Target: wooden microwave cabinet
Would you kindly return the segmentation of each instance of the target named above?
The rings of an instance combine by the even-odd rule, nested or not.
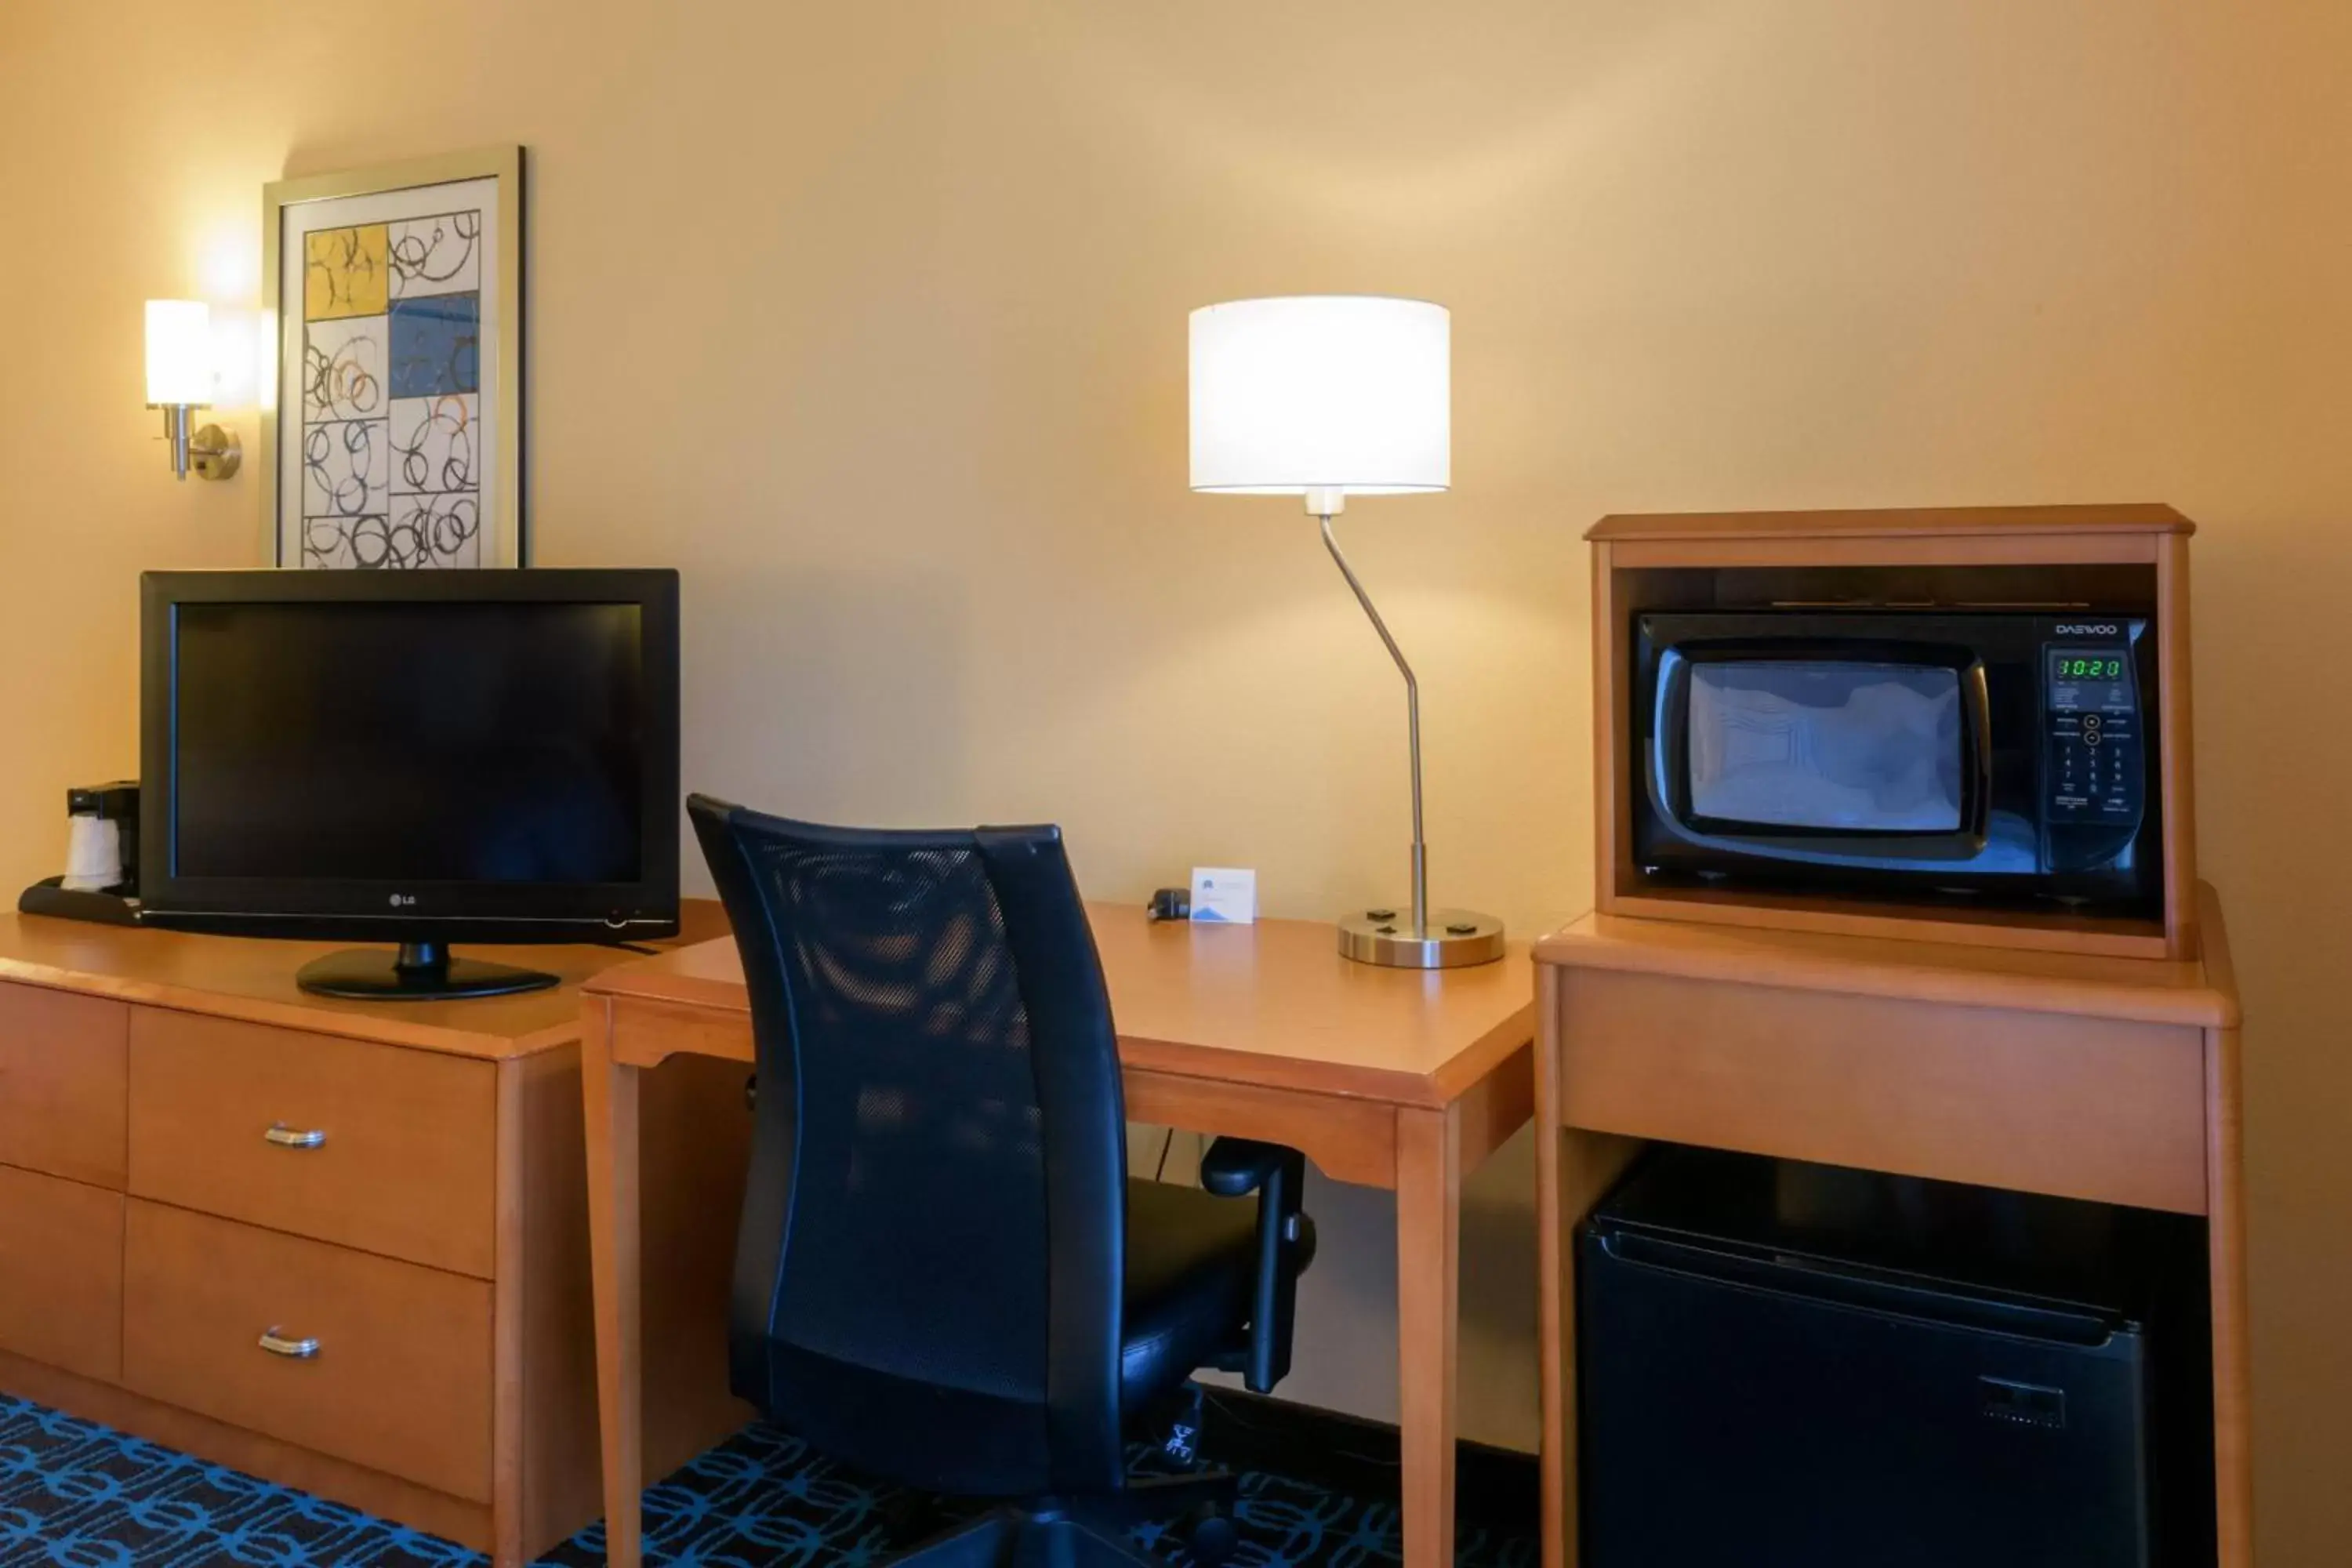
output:
[[[2147,959],[2193,960],[2197,952],[2188,545],[2195,524],[2168,505],[2133,504],[1609,516],[1592,527],[1597,911],[1610,915]],[[1740,879],[1675,878],[1642,863],[1634,815],[1643,776],[1634,635],[1643,614],[1727,610],[2000,613],[2144,616],[2155,630],[2154,671],[2142,694],[2159,737],[2145,773],[2153,827],[2146,848],[2159,861],[2162,918],[2100,916],[1960,899],[1926,889],[1917,897],[1775,890]]]
[[[1575,1301],[1579,1229],[1646,1141],[1717,1149],[2196,1216],[2203,1222],[2211,1338],[2212,1542],[2168,1541],[2165,1562],[2252,1564],[2240,1012],[2217,894],[2195,879],[2187,519],[2161,505],[1613,517],[1593,528],[1597,909],[1535,943],[1545,1564],[1576,1568],[1582,1548]],[[1769,606],[2140,614],[2152,623],[2161,738],[2146,784],[2161,807],[2162,918],[2095,918],[2028,906],[1974,908],[1937,895],[1912,902],[1654,879],[1636,853],[1633,792],[1643,784],[1632,666],[1639,615]]]
[[[517,949],[505,957],[562,973],[562,988],[499,1000],[384,1005],[304,996],[292,975],[324,946],[125,930],[0,915],[0,1389],[491,1552],[499,1564],[521,1564],[598,1516],[600,1481],[579,1060],[579,981],[627,955],[597,948]],[[648,1476],[663,1473],[740,1425],[750,1413],[727,1396],[723,1327],[734,1219],[687,1197],[740,1184],[749,1131],[740,1067],[684,1059],[648,1080],[643,1113],[646,1155]],[[689,935],[723,931],[712,906],[694,906]]]

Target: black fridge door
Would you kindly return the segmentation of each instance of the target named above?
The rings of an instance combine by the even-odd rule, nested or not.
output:
[[[2149,1568],[2151,1540],[2143,1345],[2137,1330],[2069,1310],[2042,1311],[1790,1257],[1709,1248],[1678,1238],[1594,1224],[1580,1238],[1577,1341],[1582,1545],[1587,1568]]]

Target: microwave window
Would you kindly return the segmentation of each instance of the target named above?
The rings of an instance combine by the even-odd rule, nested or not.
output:
[[[1958,672],[1949,668],[1829,661],[1694,661],[1688,685],[1686,752],[1691,805],[1696,816],[1731,824],[1867,833],[1957,831],[1961,826],[1962,733]]]

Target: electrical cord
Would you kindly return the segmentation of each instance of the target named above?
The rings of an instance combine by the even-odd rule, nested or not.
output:
[[[1172,1142],[1174,1130],[1171,1128],[1164,1131],[1162,1150],[1159,1159],[1153,1180],[1157,1182],[1163,1180]]]

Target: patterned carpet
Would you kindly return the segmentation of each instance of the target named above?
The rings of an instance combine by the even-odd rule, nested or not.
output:
[[[446,1542],[8,1396],[0,1395],[0,1568],[478,1568],[484,1558]],[[960,1510],[846,1472],[785,1435],[755,1426],[701,1457],[647,1494],[648,1564],[674,1568],[861,1568],[929,1535]],[[1369,1500],[1255,1471],[1242,1478],[1241,1544],[1229,1568],[1375,1568],[1401,1561],[1395,1500]],[[1533,1568],[1538,1553],[1534,1541],[1465,1528],[1458,1543],[1460,1568]],[[593,1525],[545,1560],[560,1568],[590,1568],[603,1562],[602,1525]],[[1137,1542],[1185,1568],[1181,1546],[1152,1526],[1138,1532]]]

